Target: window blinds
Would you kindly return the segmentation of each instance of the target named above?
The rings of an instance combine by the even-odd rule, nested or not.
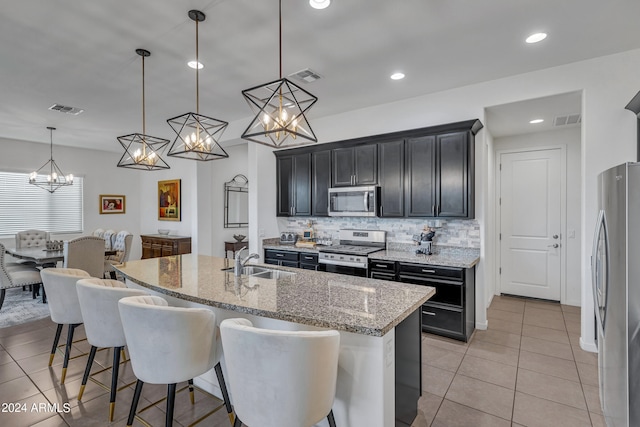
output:
[[[74,233],[83,231],[83,177],[74,177],[73,185],[58,188],[53,194],[38,187],[28,183],[28,174],[4,172],[0,172],[0,235],[13,235],[18,232],[30,229],[36,229],[48,231],[52,233]]]

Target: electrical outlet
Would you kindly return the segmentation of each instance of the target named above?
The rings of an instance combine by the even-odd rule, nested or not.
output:
[[[568,238],[573,238],[571,239],[575,238],[576,233],[575,230],[576,229],[569,229],[568,232]]]
[[[264,229],[259,229],[259,237],[265,237],[265,233]]]

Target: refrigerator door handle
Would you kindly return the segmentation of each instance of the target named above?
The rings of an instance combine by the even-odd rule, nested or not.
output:
[[[604,210],[600,210],[598,216],[595,229],[594,241],[593,242],[591,263],[592,277],[592,287],[594,302],[594,309],[597,321],[597,326],[604,335],[603,320],[600,311],[600,302],[598,296],[598,266],[600,261],[604,262],[608,262],[608,247],[606,227],[605,216]],[[604,260],[598,260],[598,250],[600,246],[600,240],[601,232],[604,228],[605,249],[607,254]],[[605,266],[605,273],[607,270],[608,266]],[[607,279],[602,276],[603,281]]]

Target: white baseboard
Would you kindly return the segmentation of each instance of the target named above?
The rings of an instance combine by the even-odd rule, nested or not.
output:
[[[488,320],[484,322],[476,322],[476,326],[475,324],[476,329],[481,330],[487,330],[488,326]]]
[[[595,343],[586,343],[581,336],[579,342],[582,349],[589,352],[597,353],[598,351],[597,347]]]

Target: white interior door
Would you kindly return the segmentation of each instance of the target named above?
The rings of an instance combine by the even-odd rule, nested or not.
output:
[[[560,301],[561,297],[561,252],[562,236],[561,232],[562,192],[562,150],[558,148],[533,151],[500,154],[500,192],[499,196],[500,234],[500,289],[501,293]]]

